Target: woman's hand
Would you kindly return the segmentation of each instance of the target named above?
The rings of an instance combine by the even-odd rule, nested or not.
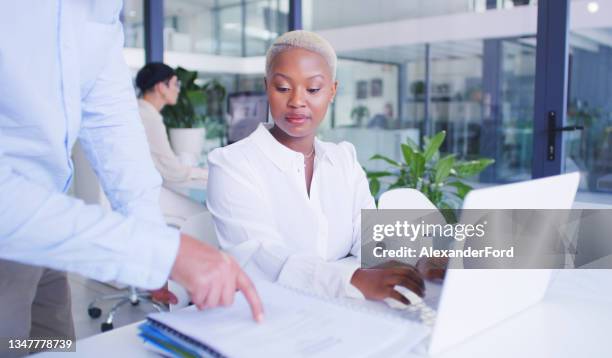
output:
[[[413,266],[394,262],[389,262],[370,269],[358,269],[353,275],[351,279],[351,284],[358,288],[367,299],[372,300],[382,300],[386,298],[393,298],[405,304],[410,304],[410,301],[394,289],[394,285],[400,285],[405,287],[421,297],[424,297],[425,287],[424,282],[420,274]]]
[[[421,257],[418,261],[416,265],[418,271],[425,279],[436,282],[440,282],[444,279],[448,263],[448,258]]]

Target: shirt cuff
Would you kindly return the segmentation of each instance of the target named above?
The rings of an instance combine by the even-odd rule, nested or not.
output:
[[[162,287],[168,279],[177,256],[180,242],[180,235],[178,231],[167,227],[163,225],[151,225],[151,223],[142,221],[137,223],[136,228],[133,233],[133,243],[118,274],[117,281],[136,286],[145,289],[156,289]]]
[[[338,276],[339,276],[343,295],[346,297],[358,299],[365,299],[364,295],[361,292],[358,288],[352,285],[351,281],[352,277],[356,271],[360,268],[360,264],[357,260],[345,259],[337,262],[331,263],[334,266]]]
[[[277,282],[283,285],[307,292],[313,292],[317,295],[321,295],[325,293],[316,288],[313,281],[315,280],[315,273],[317,269],[317,258],[299,255],[292,255],[287,258],[283,265],[278,276]]]

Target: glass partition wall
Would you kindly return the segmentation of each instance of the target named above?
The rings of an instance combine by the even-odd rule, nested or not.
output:
[[[317,32],[329,39],[339,55],[338,75],[339,87],[337,97],[321,128],[321,137],[334,141],[348,140],[355,144],[361,164],[370,169],[381,169],[384,163],[369,161],[373,154],[382,154],[401,161],[399,144],[409,138],[417,142],[441,130],[447,131],[447,139],[441,150],[465,159],[487,157],[495,159],[495,164],[473,180],[485,183],[503,183],[530,179],[533,174],[533,160],[541,155],[533,150],[542,139],[542,133],[534,133],[534,123],[543,119],[534,118],[537,44],[538,32],[538,11],[548,0],[385,0],[375,2],[364,0],[165,0],[163,37],[166,62],[198,71],[200,83],[215,78],[231,93],[244,91],[263,92],[263,56],[270,43],[290,26],[290,3],[302,6],[297,13],[303,28]],[[612,193],[612,130],[611,99],[612,37],[612,0],[571,0],[570,5],[567,124],[585,128],[563,134],[563,160],[558,171],[579,171],[583,172],[582,192],[597,193]],[[143,0],[126,0],[122,16],[126,37],[126,56],[131,67],[135,70],[145,63],[142,53],[144,31]],[[545,36],[563,37],[562,31]]]
[[[366,168],[381,169],[385,163],[368,161],[373,154],[382,154],[401,161],[400,143],[409,138],[417,142],[442,130],[446,131],[448,137],[441,149],[462,159],[485,157],[494,158],[496,163],[475,180],[485,182],[511,182],[530,178],[533,140],[533,103],[534,99],[537,11],[536,2],[484,1],[382,1],[375,7],[365,1],[340,0],[304,2],[304,26],[329,38],[341,58],[338,69],[339,94],[321,135],[332,140],[347,140],[356,143],[359,159]],[[492,31],[482,31],[503,18],[505,27]],[[332,14],[345,13],[340,19]]]

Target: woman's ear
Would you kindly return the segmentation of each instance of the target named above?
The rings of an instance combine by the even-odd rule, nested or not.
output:
[[[152,88],[155,93],[162,95],[165,93],[166,86],[164,82],[162,81],[161,81],[157,83]]]
[[[334,81],[333,85],[332,86],[332,92],[330,102],[333,102],[335,98],[336,93],[337,91],[338,81]]]

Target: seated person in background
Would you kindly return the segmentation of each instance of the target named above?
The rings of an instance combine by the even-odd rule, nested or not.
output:
[[[424,291],[423,280],[414,267],[406,265],[375,269],[360,269],[360,209],[376,207],[364,172],[357,161],[355,149],[348,141],[337,144],[321,141],[314,136],[336,92],[337,85],[335,81],[336,55],[330,44],[316,34],[305,31],[293,31],[285,34],[277,39],[267,53],[265,85],[274,125],[270,130],[262,124],[248,137],[234,144],[214,150],[209,156],[209,176],[207,205],[214,218],[221,247],[234,256],[252,275],[266,278],[287,286],[329,297],[339,296],[380,300],[390,297],[409,303],[394,289],[394,285],[402,285],[422,296]]]
[[[366,128],[379,128],[384,129],[393,128],[393,120],[394,122],[393,113],[393,107],[391,103],[386,103],[384,107],[384,113],[379,113],[374,116],[368,123]]]
[[[137,73],[136,84],[140,91],[140,97],[138,101],[140,115],[146,132],[152,158],[156,168],[160,173],[164,181],[171,182],[180,182],[195,179],[207,180],[208,170],[182,164],[171,148],[164,123],[160,112],[164,106],[176,104],[180,89],[180,85],[173,69],[162,63],[148,63]]]

